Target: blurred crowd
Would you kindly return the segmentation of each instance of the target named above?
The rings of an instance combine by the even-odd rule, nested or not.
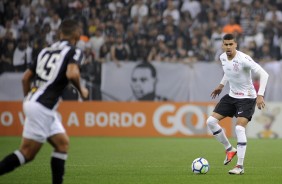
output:
[[[110,61],[116,63],[119,67],[123,61],[133,62],[140,61],[149,62],[154,61],[191,63],[196,62],[213,62],[218,60],[218,56],[221,52],[222,36],[226,33],[233,33],[237,35],[240,50],[250,55],[258,62],[279,61],[282,55],[282,0],[276,0],[0,0],[0,74],[4,72],[11,72],[24,71],[29,63],[36,58],[42,48],[53,43],[58,40],[58,28],[62,20],[68,18],[75,18],[81,27],[82,36],[76,46],[85,52],[85,64],[82,68],[82,73],[89,83],[99,84],[100,78],[101,63]]]

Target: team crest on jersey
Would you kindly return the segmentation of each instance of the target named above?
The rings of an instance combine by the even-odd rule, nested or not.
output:
[[[234,63],[233,66],[233,70],[237,72],[238,70],[239,72],[239,64],[238,63]]]

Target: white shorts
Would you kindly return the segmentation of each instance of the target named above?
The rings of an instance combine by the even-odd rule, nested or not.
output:
[[[26,117],[25,119],[23,133],[23,137],[26,138],[34,140],[42,143],[46,142],[46,139],[51,136],[60,133],[65,133],[65,130],[56,113],[56,111],[53,111],[36,102],[26,101],[23,104],[23,109]]]

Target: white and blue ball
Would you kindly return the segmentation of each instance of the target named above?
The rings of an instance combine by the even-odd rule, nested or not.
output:
[[[198,174],[206,174],[209,170],[209,164],[207,160],[204,158],[201,157],[197,158],[193,161],[191,166],[192,170],[193,173]]]

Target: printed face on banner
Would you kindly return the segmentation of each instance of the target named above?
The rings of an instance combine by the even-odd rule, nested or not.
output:
[[[153,78],[152,71],[148,68],[135,68],[133,71],[131,81],[131,88],[135,97],[138,99],[141,99],[147,95],[154,94],[155,92],[155,88],[157,80],[154,76]]]

